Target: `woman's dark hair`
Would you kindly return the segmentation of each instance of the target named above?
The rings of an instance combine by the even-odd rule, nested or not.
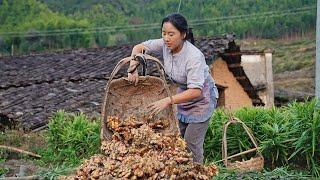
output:
[[[189,40],[193,45],[194,43],[194,38],[193,33],[191,28],[188,28],[188,24],[186,19],[185,18],[185,17],[178,13],[174,13],[165,17],[162,21],[161,28],[162,28],[164,23],[166,22],[170,22],[174,27],[180,31],[180,33],[186,33],[186,35],[185,40]]]

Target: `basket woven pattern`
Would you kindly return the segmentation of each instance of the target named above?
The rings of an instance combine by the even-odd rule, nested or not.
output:
[[[124,58],[117,64],[112,73],[106,86],[105,96],[103,102],[101,113],[101,140],[106,139],[110,139],[113,133],[106,126],[106,121],[109,116],[116,116],[121,119],[125,119],[131,116],[138,118],[136,119],[142,118],[147,115],[146,112],[146,106],[151,103],[166,97],[171,97],[171,94],[165,80],[164,75],[163,67],[159,60],[155,58],[150,56],[146,56],[148,60],[152,60],[156,62],[158,69],[162,74],[162,78],[151,76],[140,76],[138,84],[134,85],[127,80],[126,78],[114,79],[113,78],[123,65],[130,62],[131,58]],[[154,119],[165,119],[169,120],[169,127],[163,130],[164,132],[179,133],[178,127],[175,115],[173,106],[171,106],[164,110],[155,116]]]
[[[227,168],[232,169],[238,170],[243,172],[250,171],[261,171],[263,169],[264,165],[264,158],[260,156],[258,156],[245,161],[237,161],[232,163],[228,161]]]

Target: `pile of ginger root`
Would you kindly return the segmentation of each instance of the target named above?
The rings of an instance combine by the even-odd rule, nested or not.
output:
[[[160,119],[162,120],[151,121],[147,119],[139,120],[133,116],[122,120],[118,117],[112,116],[108,116],[106,126],[113,132],[112,139],[101,141],[101,150],[102,154],[96,154],[82,164],[77,170],[75,175],[62,177],[59,179],[155,179],[210,179],[218,173],[218,168],[214,165],[210,165],[206,166],[193,162],[192,157],[192,153],[188,151],[185,141],[179,135],[170,133],[165,133],[161,130],[166,128],[170,125],[169,120]]]

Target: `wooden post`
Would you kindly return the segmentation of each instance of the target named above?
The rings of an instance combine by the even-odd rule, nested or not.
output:
[[[272,59],[272,50],[266,50],[265,53],[265,58],[266,76],[267,90],[266,103],[266,107],[272,107],[274,104],[274,91],[273,76]]]

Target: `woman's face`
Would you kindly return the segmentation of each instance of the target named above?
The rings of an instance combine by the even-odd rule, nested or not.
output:
[[[184,33],[182,33],[171,24],[173,23],[168,22],[164,22],[162,28],[162,37],[165,43],[170,50],[174,53],[176,53],[180,51],[182,47],[186,34]]]

